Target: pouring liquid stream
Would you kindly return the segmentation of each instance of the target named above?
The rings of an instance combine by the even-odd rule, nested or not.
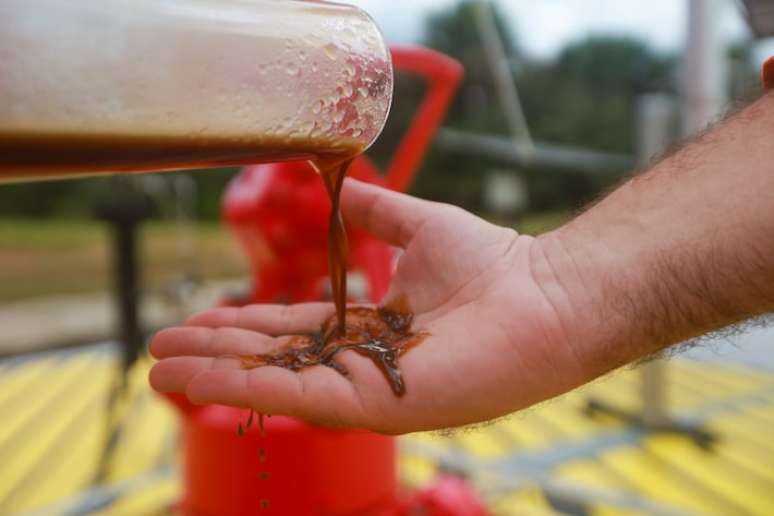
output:
[[[342,159],[334,159],[330,158],[313,160],[309,163],[320,173],[331,203],[331,209],[329,217],[328,240],[328,255],[331,290],[335,306],[338,326],[336,330],[339,336],[344,336],[346,325],[347,269],[348,241],[340,206],[340,196],[343,183],[348,168],[355,156]]]

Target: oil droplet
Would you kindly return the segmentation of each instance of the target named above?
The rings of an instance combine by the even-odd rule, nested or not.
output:
[[[339,109],[341,110],[337,110],[334,114],[333,119],[335,123],[339,123],[343,120],[344,116],[344,110]]]
[[[359,95],[363,98],[368,98],[369,94],[369,89],[363,86],[359,86],[361,87],[358,87],[358,91]]]
[[[323,48],[325,55],[331,60],[335,61],[337,58],[337,49],[336,45],[332,43],[327,43]]]
[[[345,68],[345,71],[346,75],[350,76],[354,76],[356,72],[354,65],[353,65],[350,63],[348,63]]]
[[[363,133],[364,132],[360,129],[355,129],[352,133],[352,137],[356,138],[362,135]]]
[[[344,97],[348,98],[352,96],[353,94],[353,89],[351,84],[347,83],[346,83],[343,88],[342,93]]]
[[[293,62],[290,62],[286,64],[285,70],[288,75],[295,76],[299,75],[300,70],[297,64]]]

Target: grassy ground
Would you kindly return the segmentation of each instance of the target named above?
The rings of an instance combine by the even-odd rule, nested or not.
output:
[[[109,288],[111,263],[109,234],[106,227],[98,222],[80,221],[29,220],[0,218],[0,303],[43,296],[100,291]],[[190,252],[181,254],[179,248],[187,243],[180,239],[180,229],[172,224],[150,223],[142,231],[142,252],[145,286],[149,288],[159,288],[185,271],[192,271],[202,278],[207,279],[238,277],[247,273],[247,264],[233,237],[216,223],[200,223],[191,228]],[[536,234],[556,227],[567,216],[562,213],[547,213],[528,216],[515,225],[523,233]]]
[[[86,221],[51,221],[0,219],[0,302],[43,296],[99,291],[109,288],[111,261],[110,234],[102,223]],[[142,259],[145,285],[151,288],[158,288],[187,269],[205,278],[227,278],[246,274],[247,266],[231,235],[215,224],[199,224],[192,228],[191,250],[186,261],[179,252],[179,228],[170,224],[148,224],[142,231]]]

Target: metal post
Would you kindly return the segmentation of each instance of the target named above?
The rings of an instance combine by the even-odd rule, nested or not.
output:
[[[103,202],[97,209],[97,216],[111,225],[113,245],[113,269],[115,300],[118,314],[118,335],[122,350],[122,369],[125,373],[136,362],[143,344],[143,335],[138,313],[139,295],[139,285],[137,231],[139,225],[151,216],[154,210],[150,199],[144,194],[122,184],[122,180],[118,179],[113,190],[114,197]]]
[[[720,15],[722,6],[719,0],[689,0],[688,9],[688,34],[683,64],[682,89],[682,120],[683,134],[688,137],[703,129],[721,114],[726,99],[726,80],[727,72],[725,48],[720,32]]]
[[[508,122],[512,137],[521,151],[530,158],[534,151],[534,147],[514,82],[510,64],[502,42],[491,3],[487,0],[479,0],[475,5],[475,13],[479,31],[482,38],[484,51],[494,79],[500,102]]]
[[[138,309],[140,293],[138,258],[137,233],[138,226],[153,214],[154,207],[150,199],[133,185],[130,180],[123,178],[114,178],[112,182],[111,197],[97,205],[96,214],[98,218],[109,223],[112,231],[114,292],[118,318],[117,334],[121,348],[121,369],[111,388],[107,401],[106,414],[106,440],[95,478],[95,483],[102,483],[107,475],[112,455],[121,433],[121,422],[116,422],[114,416],[117,400],[127,391],[129,371],[138,359],[144,343]]]
[[[665,94],[648,94],[639,98],[637,107],[638,115],[637,153],[638,163],[641,167],[647,166],[656,158],[664,152],[675,137],[675,116],[676,104],[670,96]],[[654,359],[644,365],[641,369],[641,384],[642,418],[643,422],[646,426],[653,427],[666,424],[669,418],[666,395],[666,363],[660,359]]]

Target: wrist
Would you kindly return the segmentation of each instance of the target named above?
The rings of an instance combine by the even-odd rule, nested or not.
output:
[[[612,276],[604,270],[622,259],[601,245],[590,247],[586,242],[595,240],[581,235],[587,231],[572,224],[542,235],[537,238],[532,260],[532,273],[544,296],[553,308],[561,328],[564,343],[576,358],[584,381],[590,380],[636,358],[630,352],[632,347],[627,336],[626,326],[629,322],[609,306],[610,299],[605,292],[609,288],[604,285]]]
[[[764,264],[761,252],[751,250],[751,243],[756,240],[737,226],[705,228],[701,231],[675,230],[667,217],[656,222],[656,213],[637,209],[637,215],[622,215],[615,220],[604,207],[600,215],[595,208],[557,230],[539,237],[543,263],[541,280],[546,297],[551,297],[566,331],[568,343],[574,347],[587,377],[592,378],[625,364],[658,352],[667,347],[765,312],[766,298],[762,285],[772,284],[762,271],[771,270],[771,263]],[[627,184],[617,191],[611,201],[619,205],[629,205],[624,200],[637,198],[637,185]],[[674,220],[685,220],[673,212]]]

